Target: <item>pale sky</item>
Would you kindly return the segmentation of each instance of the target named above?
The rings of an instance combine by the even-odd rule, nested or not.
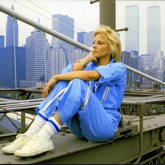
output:
[[[99,3],[95,3],[91,5],[89,0],[0,0],[0,4],[4,5],[6,7],[11,8],[12,3],[14,6],[15,11],[26,17],[27,17],[32,20],[37,22],[39,17],[40,23],[50,28],[52,27],[52,15],[55,14],[60,14],[67,15],[70,17],[74,18],[75,32],[76,33],[79,31],[93,31],[99,24]],[[33,31],[34,28],[20,21],[18,22],[19,28],[19,36],[22,36],[22,35],[26,36],[30,35],[31,31]],[[5,35],[6,22],[7,15],[3,13],[0,13],[0,21],[4,23],[0,23],[0,33],[1,35]],[[19,39],[19,43],[25,42],[23,41],[25,40],[22,41],[21,37]]]
[[[88,32],[90,31],[94,31],[99,24],[99,2],[90,5],[90,0],[0,0],[0,4],[6,7],[11,8],[12,3],[14,5],[15,11],[28,18],[32,20],[37,22],[39,17],[40,23],[50,28],[51,28],[52,24],[52,20],[51,19],[53,14],[60,14],[67,15],[70,17],[74,18],[75,34],[80,31],[84,31]],[[138,5],[140,13],[140,18],[143,19],[140,23],[140,34],[146,34],[146,29],[145,25],[146,19],[146,7],[154,5],[160,5],[162,18],[161,22],[162,36],[161,40],[162,45],[162,49],[165,53],[165,39],[165,1],[161,1],[153,0],[155,1],[147,0],[138,0],[140,1],[134,0],[117,0],[116,5],[117,6],[116,13],[116,28],[124,28],[124,9],[126,5]],[[34,28],[18,20],[19,30],[19,44],[20,46],[25,43],[25,38],[30,35]],[[6,18],[7,18],[6,14],[0,12],[0,35],[5,35],[6,22]],[[146,44],[144,36],[140,41],[140,53],[146,53]],[[122,43],[124,46],[124,36],[126,32],[120,32]],[[51,41],[51,36],[47,35],[48,40]]]
[[[118,0],[117,4],[118,8],[118,12],[116,12],[116,18],[117,16],[116,22],[116,26],[119,27],[124,25],[124,17],[125,17],[124,13],[124,9],[126,5],[137,5],[139,8],[140,27],[139,31],[140,35],[140,51],[139,49],[140,54],[144,54],[147,53],[146,50],[146,30],[146,24],[147,20],[146,15],[147,11],[147,7],[151,6],[155,6],[156,5],[160,6],[161,12],[161,48],[164,52],[165,54],[165,0]],[[124,44],[124,33],[121,33],[121,38],[123,46]]]

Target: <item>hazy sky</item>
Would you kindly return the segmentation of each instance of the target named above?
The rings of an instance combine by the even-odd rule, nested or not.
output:
[[[34,21],[38,21],[38,17],[40,19],[40,23],[50,28],[52,27],[52,15],[61,13],[59,14],[67,15],[70,17],[74,18],[75,29],[75,33],[79,31],[93,31],[99,24],[99,3],[95,3],[91,5],[89,0],[0,0],[0,4],[4,5],[6,7],[11,8],[12,3],[16,12],[20,13],[24,16]],[[26,36],[30,34],[30,33],[34,28],[26,24],[19,21],[18,23],[20,28],[19,29],[19,33],[21,37],[22,35]],[[0,34],[5,35],[6,21],[7,16],[5,14],[1,13],[0,14],[0,21],[4,23],[0,23]],[[20,36],[19,42],[20,43],[24,42],[24,39],[23,42],[21,38]]]
[[[147,11],[147,7],[151,6],[155,6],[156,5],[160,6],[161,12],[161,22],[160,20],[161,26],[161,48],[164,52],[165,54],[165,0],[126,0],[119,0],[117,1],[118,11],[116,12],[117,16],[116,25],[119,26],[119,27],[124,25],[125,23],[124,17],[125,19],[124,10],[126,5],[137,5],[139,8],[139,17],[140,21],[139,24],[140,42],[139,47],[140,45],[140,51],[139,49],[140,54],[144,54],[147,53],[146,50],[147,43],[146,40],[146,33],[147,35],[146,29],[146,25],[147,19],[146,15]],[[121,33],[121,39],[124,46],[124,33],[125,32]],[[154,44],[154,41],[153,42]]]
[[[75,34],[79,31],[87,31],[85,32],[93,31],[99,24],[99,3],[90,4],[90,0],[0,0],[0,4],[1,4],[11,9],[11,5],[13,4],[16,12],[20,13],[24,16],[36,22],[40,19],[40,23],[50,28],[51,28],[52,24],[52,14],[59,14],[67,15],[74,18]],[[146,7],[155,5],[159,5],[161,9],[161,34],[162,36],[161,41],[162,45],[162,49],[165,53],[165,39],[165,1],[163,0],[157,1],[159,0],[150,1],[152,0],[116,0],[116,14],[117,18],[116,23],[116,28],[125,28],[124,11],[126,5],[139,5],[140,21],[140,35],[143,37],[140,37],[140,53],[146,53],[146,14]],[[34,28],[18,20],[19,28],[19,45],[24,44],[25,42],[25,38],[30,35]],[[0,12],[0,35],[5,35],[6,22],[6,18],[7,18],[6,14]],[[122,43],[124,46],[124,36],[126,32],[120,32]],[[47,35],[48,40],[50,40],[52,36]]]

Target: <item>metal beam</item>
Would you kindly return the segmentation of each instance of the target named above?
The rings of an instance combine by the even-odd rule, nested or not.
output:
[[[29,19],[14,11],[15,10],[9,9],[7,8],[2,5],[0,5],[0,11],[23,22],[34,27],[43,31],[53,36],[58,38],[71,44],[79,48],[88,52],[92,49],[87,46],[78,42],[77,42],[70,38],[58,32],[46,27],[47,26],[44,26]],[[160,80],[150,76],[129,66],[125,64],[126,68],[131,71],[144,77],[148,79],[158,83],[164,86],[165,86],[165,82],[160,81]]]

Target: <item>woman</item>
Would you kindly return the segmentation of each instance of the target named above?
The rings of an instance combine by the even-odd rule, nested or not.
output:
[[[19,134],[13,142],[3,148],[2,147],[3,152],[13,154],[17,156],[25,157],[37,155],[47,151],[53,150],[54,148],[53,142],[51,141],[51,137],[59,132],[63,123],[67,124],[67,127],[78,137],[94,142],[103,142],[111,139],[114,135],[118,128],[119,123],[121,119],[121,115],[118,111],[123,99],[126,83],[126,68],[124,64],[120,62],[121,48],[121,44],[117,34],[114,30],[107,26],[100,26],[94,33],[94,37],[93,50],[86,57],[71,64],[66,67],[61,74],[53,76],[44,87],[42,94],[45,98],[36,109],[37,114],[34,121],[27,131],[23,134]]]

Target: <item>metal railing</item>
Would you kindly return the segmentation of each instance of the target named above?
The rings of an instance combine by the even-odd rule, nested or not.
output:
[[[98,0],[90,0],[90,4],[92,4],[100,1]]]
[[[44,26],[31,20],[30,19],[23,16],[15,11],[11,9],[9,9],[6,7],[2,5],[0,5],[0,11],[23,22],[36,28],[42,30],[42,31],[47,33],[62,40],[79,48],[88,52],[91,51],[91,48],[72,39],[56,31],[46,27],[47,26]],[[164,86],[165,86],[165,82],[162,81],[146,74],[140,71],[125,64],[126,68],[131,71],[144,77],[150,80],[160,84]],[[118,31],[117,29],[116,31]]]

